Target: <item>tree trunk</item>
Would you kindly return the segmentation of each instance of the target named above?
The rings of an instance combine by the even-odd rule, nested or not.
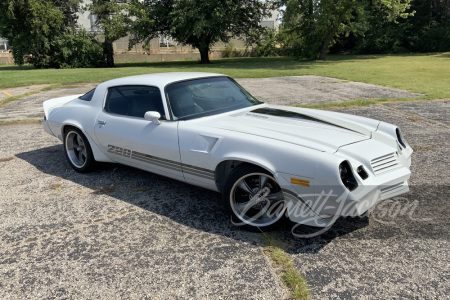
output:
[[[307,26],[309,33],[309,34],[313,35],[314,31],[314,7],[313,0],[309,0],[308,3],[308,12],[307,19],[308,21]]]
[[[209,55],[209,47],[199,47],[200,55],[201,57],[200,64],[210,64]]]
[[[330,31],[327,36],[322,45],[322,46],[318,59],[321,60],[326,60],[326,55],[329,49],[331,42],[337,31],[338,27],[336,26],[334,26]]]
[[[105,38],[104,47],[104,55],[106,59],[107,68],[108,67],[113,67],[115,66],[114,61],[114,56],[113,43],[109,39]]]

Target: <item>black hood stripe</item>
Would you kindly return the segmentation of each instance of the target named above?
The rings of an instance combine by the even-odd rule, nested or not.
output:
[[[316,118],[303,114],[295,112],[290,111],[271,108],[257,108],[259,109],[252,110],[251,113],[254,113],[267,115],[274,116],[291,118],[308,120],[317,122],[337,127],[352,131],[357,132],[357,131],[341,126],[328,122],[324,121],[320,119]]]

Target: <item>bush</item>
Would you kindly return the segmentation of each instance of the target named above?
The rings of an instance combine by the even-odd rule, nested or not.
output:
[[[78,68],[101,67],[107,66],[103,53],[103,48],[100,42],[95,39],[93,35],[87,33],[84,29],[81,29],[71,33],[70,32],[66,33],[61,39],[57,40],[55,45],[58,50],[55,53],[52,59],[52,63],[50,67],[59,68]]]
[[[285,55],[286,51],[284,43],[283,32],[278,32],[272,28],[264,27],[261,32],[251,32],[247,38],[246,43],[247,47],[252,47],[251,55],[258,57],[264,57]]]
[[[75,31],[68,31],[57,37],[51,42],[46,52],[41,52],[38,54],[30,55],[27,60],[37,68],[78,68],[101,67],[106,65],[103,53],[103,46],[95,39],[93,35],[88,34],[83,28]]]
[[[229,58],[233,57],[235,51],[233,46],[230,42],[229,44],[222,48],[222,58]]]
[[[449,28],[450,24],[433,22],[428,28],[424,28],[416,38],[411,44],[412,50],[422,52],[443,52],[450,51],[450,33]]]

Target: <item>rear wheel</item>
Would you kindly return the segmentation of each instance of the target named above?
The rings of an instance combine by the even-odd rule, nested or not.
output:
[[[225,184],[222,197],[224,206],[228,213],[232,216],[232,220],[235,225],[240,226],[253,231],[269,231],[278,227],[284,218],[284,214],[286,210],[286,205],[282,191],[275,178],[269,173],[263,169],[252,165],[242,164],[231,172]]]
[[[78,172],[87,172],[91,169],[95,162],[90,145],[85,135],[79,129],[71,127],[65,130],[64,135],[64,148],[66,157],[74,170]]]

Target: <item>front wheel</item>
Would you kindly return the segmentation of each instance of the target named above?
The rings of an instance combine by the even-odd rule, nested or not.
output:
[[[74,170],[81,173],[87,172],[91,169],[95,162],[90,145],[86,137],[79,129],[75,128],[67,128],[64,133],[64,148],[66,157]]]
[[[286,205],[282,191],[275,178],[263,169],[252,165],[242,164],[231,172],[225,184],[222,197],[224,207],[231,216],[234,224],[253,231],[269,231],[278,227],[284,218],[283,217],[286,210]]]

